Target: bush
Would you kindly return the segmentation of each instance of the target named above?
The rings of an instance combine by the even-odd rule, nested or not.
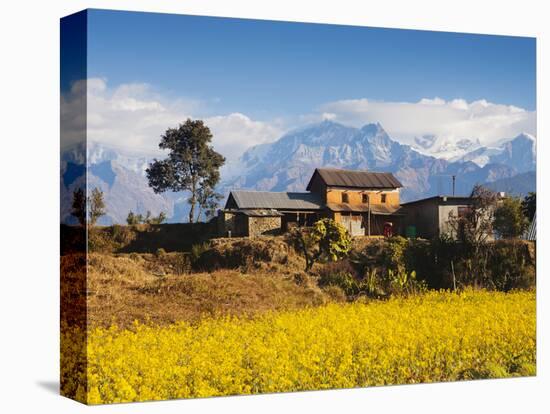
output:
[[[336,262],[330,262],[324,265],[319,271],[318,286],[324,288],[331,286],[338,287],[349,297],[359,294],[360,290],[355,270],[349,261],[344,259],[344,260]]]
[[[468,245],[447,237],[443,237],[429,241],[423,240],[407,240],[400,237],[396,237],[385,240],[372,241],[361,250],[353,252],[350,256],[350,261],[355,270],[355,274],[361,285],[360,291],[374,297],[422,291],[427,288],[440,289],[462,289],[469,286],[505,291],[513,289],[528,289],[535,286],[535,270],[534,243],[521,240],[502,240],[483,243],[476,247],[477,253]]]
[[[316,262],[325,262],[336,261],[347,256],[351,248],[352,239],[345,227],[331,219],[326,218],[318,221],[310,228],[296,228],[289,234],[287,240],[296,250],[302,254],[305,260],[305,271],[308,273]]]
[[[527,289],[535,286],[535,263],[529,252],[529,242],[517,240],[503,241],[494,242],[489,250],[488,248],[487,266],[490,272],[489,280],[491,285],[487,287],[506,292],[514,289]]]
[[[478,247],[477,255],[468,245],[443,237],[429,242],[417,242],[411,243],[406,253],[407,270],[411,271],[413,265],[420,280],[425,280],[429,287],[439,289],[457,288],[461,289],[467,286],[472,286],[503,291],[531,288],[535,286],[535,261],[531,254],[532,246],[531,242],[519,240],[503,240],[484,243]]]
[[[385,272],[388,270],[397,271],[401,271],[407,268],[406,252],[409,247],[409,241],[401,236],[397,236],[388,239],[378,240],[369,243],[361,252],[356,252],[351,256],[352,262],[358,266],[360,274],[364,272],[367,268],[378,268]]]
[[[520,198],[509,197],[504,199],[500,205],[496,209],[494,215],[494,223],[493,225],[496,232],[503,238],[516,238],[522,235],[527,228],[529,223],[528,219],[524,215],[522,209],[522,204]]]
[[[334,273],[323,273],[319,279],[319,287],[336,286],[340,288],[348,297],[356,295],[359,293],[359,287],[357,281],[354,276],[350,273],[345,271],[341,271]]]
[[[348,298],[356,298],[357,296],[364,295],[375,298],[382,298],[394,295],[407,295],[425,292],[427,288],[427,284],[423,281],[417,279],[415,270],[408,272],[400,262],[397,266],[398,270],[394,270],[391,268],[362,267],[361,264],[348,260],[343,260],[339,262],[325,264],[319,272],[319,278],[318,283],[320,287],[333,286],[337,286],[345,293]]]
[[[203,253],[210,249],[210,245],[207,241],[203,243],[195,244],[191,247],[191,255],[190,253],[192,263],[194,263],[198,261]]]

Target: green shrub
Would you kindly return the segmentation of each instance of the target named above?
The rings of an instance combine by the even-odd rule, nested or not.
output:
[[[351,248],[352,242],[351,236],[345,228],[340,224],[329,218],[325,218],[318,221],[311,227],[306,227],[296,228],[288,235],[287,240],[305,259],[305,271],[309,273],[316,262],[324,263],[337,261],[347,256]]]
[[[422,293],[427,290],[427,285],[425,281],[416,279],[416,271],[411,271],[410,273],[404,270],[395,272],[391,270],[388,270],[387,275],[387,281],[384,282],[388,287],[391,294],[396,295],[406,295]]]
[[[323,272],[320,277],[318,282],[320,287],[335,286],[340,288],[348,297],[356,295],[360,292],[358,283],[353,274],[349,272],[345,271],[339,271],[334,273],[330,272]]]

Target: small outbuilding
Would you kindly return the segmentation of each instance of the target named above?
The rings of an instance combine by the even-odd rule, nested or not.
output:
[[[440,195],[401,204],[401,210],[404,215],[404,228],[407,236],[418,237],[429,239],[434,238],[446,233],[450,230],[448,226],[449,216],[452,213],[455,217],[460,217],[466,214],[471,207],[473,202],[472,197],[458,196],[444,196]]]
[[[271,192],[235,190],[230,192],[224,209],[219,212],[219,234],[226,237],[231,236],[245,237],[272,234],[285,231],[294,226],[311,225],[320,218],[324,207],[320,199],[316,194],[295,192]]]
[[[275,210],[263,209],[251,210],[221,210],[218,217],[219,234],[228,237],[254,237],[264,235],[278,235],[281,231],[281,220],[284,215]]]

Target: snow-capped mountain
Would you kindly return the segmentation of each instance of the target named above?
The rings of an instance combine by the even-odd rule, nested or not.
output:
[[[414,142],[412,147],[423,154],[449,160],[454,158],[458,158],[464,155],[481,147],[480,139],[472,139],[464,138],[456,140],[450,139],[443,139],[434,135],[429,134],[414,138]]]
[[[475,183],[497,183],[499,187],[513,192],[515,183],[521,183],[521,188],[534,188],[535,174],[523,174],[521,180],[512,179],[519,174],[535,170],[536,151],[535,138],[526,134],[502,141],[493,147],[479,146],[476,139],[448,144],[461,149],[475,148],[456,157],[449,159],[428,155],[416,147],[423,143],[427,146],[437,143],[437,139],[426,136],[419,139],[415,146],[406,145],[393,140],[379,123],[369,124],[359,129],[349,127],[329,120],[291,131],[272,143],[258,145],[247,150],[237,162],[223,166],[221,173],[222,181],[218,189],[226,196],[232,188],[278,191],[304,191],[313,172],[318,166],[393,172],[402,183],[401,200],[406,201],[437,194],[451,194],[451,176],[456,175],[456,194],[468,194]],[[91,142],[88,147],[88,188],[99,187],[104,193],[107,206],[107,216],[102,219],[101,224],[124,223],[129,211],[144,213],[149,209],[154,215],[164,211],[171,222],[184,221],[188,210],[185,194],[164,193],[156,195],[148,185],[145,170],[154,157]],[[84,146],[65,149],[62,154],[61,188],[62,198],[62,220],[71,222],[70,209],[72,193],[78,186],[83,186],[86,168],[84,164]]]
[[[482,167],[490,163],[507,165],[513,167],[519,172],[526,172],[535,170],[536,162],[536,138],[529,134],[523,133],[514,138],[500,141],[497,146],[490,147],[486,146],[481,147],[469,152],[462,156],[453,158],[452,161],[471,161]]]
[[[164,212],[175,222],[184,218],[177,213],[181,208],[177,205],[185,202],[185,198],[178,194],[171,193],[155,194],[148,184],[145,171],[154,156],[148,156],[125,151],[97,143],[90,143],[88,145],[87,183],[89,192],[94,188],[99,188],[104,194],[107,214],[100,219],[100,224],[125,223],[129,211],[145,214],[148,210],[154,215]],[[63,222],[72,222],[70,215],[70,210],[73,191],[80,186],[84,186],[86,167],[83,162],[83,144],[63,152],[61,157],[62,161],[61,174],[61,218]]]
[[[404,201],[426,196],[451,192],[451,175],[457,175],[457,194],[467,194],[475,183],[493,182],[498,179],[511,177],[528,168],[534,169],[534,152],[526,152],[532,155],[532,160],[522,160],[524,166],[520,169],[516,161],[526,153],[525,146],[514,140],[503,142],[493,158],[480,162],[479,157],[492,154],[490,149],[485,149],[478,154],[474,151],[462,155],[463,159],[449,160],[428,155],[412,146],[401,144],[390,137],[379,123],[369,124],[359,129],[348,127],[329,120],[287,133],[276,142],[251,148],[243,154],[240,161],[241,171],[231,177],[225,177],[222,187],[225,192],[233,188],[280,191],[303,191],[314,169],[318,167],[333,167],[393,172],[403,184],[402,197]],[[449,153],[451,147],[463,151],[479,145],[479,140],[472,139],[446,144],[445,150]],[[419,142],[429,146],[438,140],[425,135]]]

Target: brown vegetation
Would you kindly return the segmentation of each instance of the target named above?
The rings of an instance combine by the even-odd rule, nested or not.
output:
[[[109,251],[122,251],[137,246],[155,253],[90,253],[88,257],[87,282],[84,256],[70,255],[62,257],[62,320],[70,324],[89,322],[88,326],[130,325],[135,321],[167,324],[180,320],[195,321],[201,318],[219,315],[251,315],[272,310],[285,310],[318,305],[333,301],[355,300],[359,298],[382,298],[422,291],[426,288],[446,288],[473,286],[499,290],[534,287],[535,275],[534,244],[517,240],[492,242],[485,245],[483,266],[473,269],[471,259],[460,243],[440,241],[410,240],[398,237],[390,239],[355,239],[349,258],[332,263],[316,263],[310,273],[303,272],[305,261],[284,237],[214,239],[174,252],[166,251],[163,246],[152,250],[153,244],[135,239],[155,238],[154,228],[166,240],[178,234],[176,227],[146,226],[118,226],[96,229],[95,240],[104,239]],[[157,242],[155,246],[168,244]]]
[[[90,251],[105,253],[126,253],[137,252],[141,253],[154,252],[161,248],[170,252],[189,251],[193,245],[210,239],[216,230],[213,223],[178,223],[176,224],[156,224],[116,225],[105,227],[90,228],[88,234],[88,246]]]
[[[210,273],[197,273],[179,276],[171,272],[172,266],[170,257],[178,255],[173,253],[166,253],[161,260],[158,256],[147,254],[123,254],[117,255],[91,254],[89,258],[88,281],[88,326],[108,326],[115,323],[121,326],[128,326],[135,321],[167,324],[182,320],[195,321],[205,316],[226,315],[252,315],[271,310],[285,310],[319,305],[328,302],[330,297],[317,287],[314,281],[303,275],[296,277],[292,274],[284,275],[261,270],[251,274],[245,274],[236,270],[221,270]]]
[[[240,269],[244,271],[250,271],[262,269],[272,272],[283,273],[293,272],[302,270],[304,266],[304,261],[285,241],[282,237],[274,237],[267,236],[254,238],[212,239],[196,259],[193,265],[195,269],[205,271],[211,271],[219,269]]]

